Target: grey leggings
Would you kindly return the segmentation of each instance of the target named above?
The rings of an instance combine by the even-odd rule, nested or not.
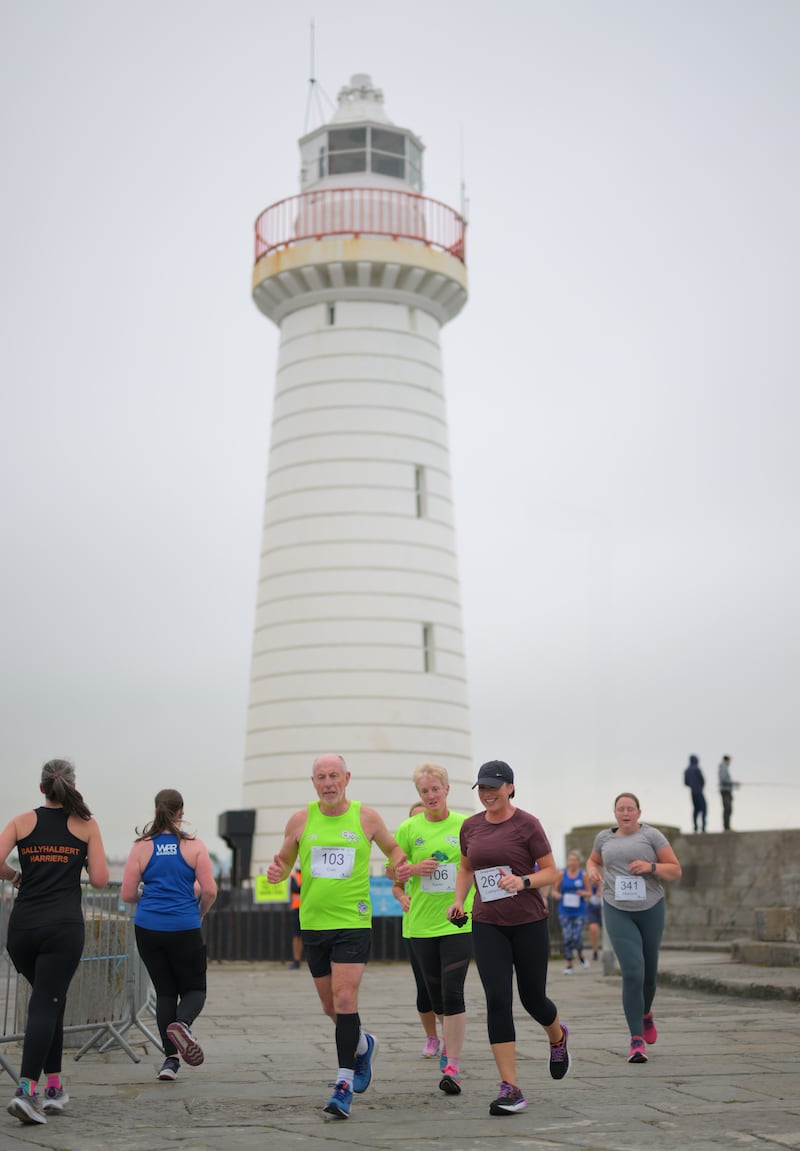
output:
[[[642,1036],[642,1017],[651,1010],[656,988],[659,950],[665,922],[665,905],[662,899],[652,907],[643,911],[622,911],[604,901],[604,917],[605,929],[615,952],[621,969],[623,1008],[631,1035]]]

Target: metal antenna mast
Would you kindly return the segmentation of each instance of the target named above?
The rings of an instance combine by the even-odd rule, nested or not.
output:
[[[334,104],[324,91],[315,76],[315,23],[311,19],[309,31],[310,53],[309,78],[309,86],[304,125],[304,134],[308,134],[313,107],[316,112],[316,118],[319,124],[325,123],[325,110],[322,104],[322,97],[326,100],[331,109],[334,108]]]

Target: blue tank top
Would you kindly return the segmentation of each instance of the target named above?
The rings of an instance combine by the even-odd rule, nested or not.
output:
[[[578,895],[578,890],[586,888],[585,879],[583,869],[580,869],[576,877],[571,877],[564,871],[562,875],[561,886],[561,899],[558,912],[559,916],[567,918],[577,918],[586,916],[586,902],[584,897]]]
[[[180,851],[178,837],[171,834],[162,834],[152,838],[153,852],[142,875],[143,892],[137,905],[134,919],[136,926],[155,931],[181,931],[200,927],[200,910],[194,891],[195,872],[185,861]]]

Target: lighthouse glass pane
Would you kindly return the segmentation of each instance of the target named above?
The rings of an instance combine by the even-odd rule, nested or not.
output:
[[[405,166],[403,158],[399,157],[379,154],[373,151],[371,155],[371,170],[377,173],[403,179],[405,175]]]
[[[422,187],[422,156],[421,151],[413,141],[409,139],[407,143],[408,169],[408,178],[409,182],[416,191],[421,191]]]
[[[371,132],[371,145],[373,150],[394,154],[400,156],[404,156],[404,150],[405,138],[402,134],[388,131],[381,129],[373,128]]]
[[[343,174],[366,171],[366,128],[356,128],[331,130],[328,135],[328,168],[329,174]]]
[[[342,174],[362,172],[366,171],[366,153],[345,153],[331,154],[329,157],[329,174]]]

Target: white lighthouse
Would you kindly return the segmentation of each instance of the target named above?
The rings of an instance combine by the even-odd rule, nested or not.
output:
[[[379,809],[392,830],[405,817],[416,794],[410,776],[418,762],[435,761],[448,768],[451,808],[474,810],[474,779],[439,329],[463,308],[467,293],[463,220],[452,208],[422,196],[422,144],[412,131],[394,126],[383,109],[383,95],[364,74],[342,89],[332,120],[301,138],[301,192],[267,208],[257,219],[253,301],[280,329],[280,334],[253,649],[243,794],[245,806],[256,811],[252,872],[263,870],[277,850],[288,815],[315,796],[309,779],[314,758],[325,751],[341,753],[353,775],[349,795]]]

